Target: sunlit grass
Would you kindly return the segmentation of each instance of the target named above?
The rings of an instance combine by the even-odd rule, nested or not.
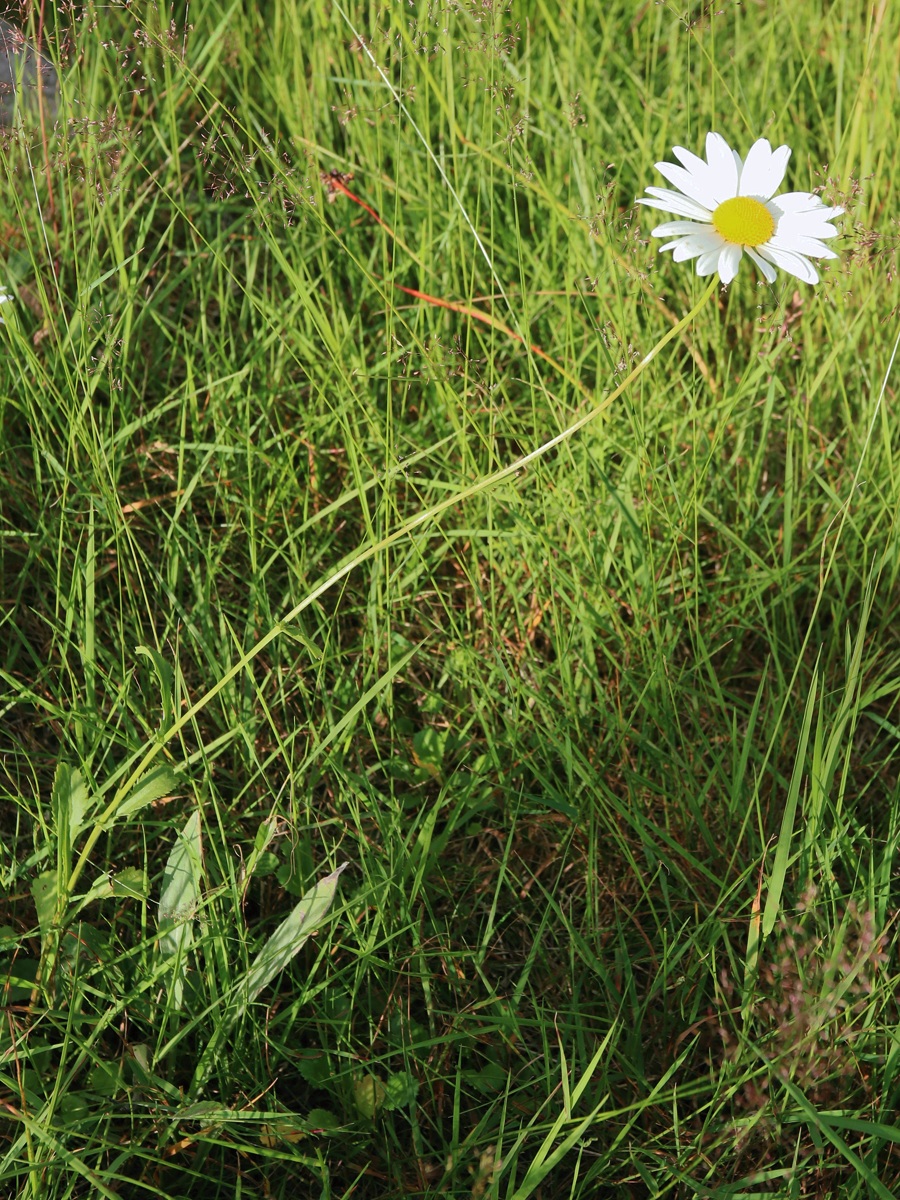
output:
[[[692,13],[615,3],[325,5],[277,0],[264,10],[195,0],[187,13],[118,5],[57,16],[40,37],[61,68],[60,126],[27,109],[0,144],[0,292],[11,292],[0,328],[0,664],[4,1029],[0,1037],[0,1193],[16,1197],[451,1196],[892,1196],[897,1189],[894,855],[898,839],[897,428],[891,360],[896,335],[896,128],[891,103],[899,25],[891,5],[725,5]],[[674,143],[699,151],[709,128],[744,148],[760,135],[793,148],[786,186],[845,205],[840,257],[814,289],[781,277],[771,289],[743,270],[612,400],[613,392],[701,298],[707,283],[656,252],[635,202]],[[311,887],[347,862],[315,937],[300,920]],[[598,415],[514,472],[506,470],[597,408]],[[298,932],[276,975],[279,929]]]

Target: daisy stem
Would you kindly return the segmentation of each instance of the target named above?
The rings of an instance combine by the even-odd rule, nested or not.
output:
[[[416,514],[381,539],[355,551],[290,610],[241,656],[215,684],[154,740],[96,820],[66,884],[64,901],[68,901],[97,841],[115,819],[119,809],[156,757],[233,679],[241,673],[307,609],[355,569],[447,511],[519,473],[569,439],[607,409],[641,374],[658,353],[688,325],[709,301],[719,281],[715,275],[700,300],[681,320],[670,329],[619,385],[599,402],[561,432],[503,467]]]

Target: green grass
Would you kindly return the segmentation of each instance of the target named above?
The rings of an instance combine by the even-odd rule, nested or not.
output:
[[[0,332],[0,982],[0,1195],[19,1198],[446,1197],[888,1197],[900,1194],[895,852],[900,838],[900,481],[893,353],[897,331],[896,5],[779,1],[679,9],[614,0],[412,3],[195,0],[172,15],[142,2],[49,15],[43,43],[63,66],[63,125],[42,130],[33,113],[0,142],[0,286],[13,293]],[[675,143],[698,150],[711,127],[744,152],[759,135],[794,149],[786,184],[846,205],[840,256],[818,285],[759,286],[747,265],[622,388],[629,374],[702,298],[707,283],[655,251],[652,215],[633,205]],[[378,217],[325,185],[333,170]],[[455,304],[438,308],[394,284]]]

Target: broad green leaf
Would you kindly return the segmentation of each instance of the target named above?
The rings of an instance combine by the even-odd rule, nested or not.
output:
[[[296,1068],[305,1081],[315,1087],[323,1087],[333,1075],[333,1068],[325,1052],[313,1049],[305,1049],[298,1052],[296,1059]]]
[[[87,892],[72,899],[73,906],[72,913],[73,917],[78,915],[88,905],[97,901],[111,897],[113,893],[111,874],[106,874],[95,880]]]
[[[171,998],[175,1009],[182,1008],[185,971],[185,957],[193,939],[194,920],[202,893],[202,830],[200,813],[198,809],[192,814],[179,834],[171,851],[164,871],[158,909],[158,924],[159,932],[158,955],[162,963],[170,963],[173,971]]]
[[[114,873],[110,872],[96,879],[87,892],[73,899],[72,916],[76,916],[86,907],[92,903],[113,897],[125,897],[144,900],[149,894],[149,881],[145,871],[136,867],[128,867]]]
[[[260,855],[266,850],[272,839],[275,833],[277,825],[277,819],[274,817],[270,817],[260,823],[254,841],[254,852]]]
[[[276,873],[280,865],[280,861],[277,855],[270,851],[266,851],[254,862],[252,872],[248,871],[248,876],[252,874],[253,878],[262,878]]]
[[[348,864],[344,863],[307,892],[270,938],[251,965],[246,984],[246,1003],[252,1002],[259,994],[288,964],[322,922],[333,902],[339,876]]]
[[[371,1074],[367,1074],[353,1084],[354,1099],[357,1107],[362,1116],[372,1120],[384,1102],[386,1094],[386,1088],[383,1080]]]
[[[202,1054],[196,1068],[190,1094],[196,1096],[205,1084],[233,1027],[259,993],[282,971],[324,920],[333,901],[339,876],[348,864],[344,863],[307,892],[270,938],[253,962],[245,979],[238,984],[232,1002]]]
[[[311,1132],[329,1132],[338,1130],[340,1127],[340,1122],[337,1116],[329,1110],[316,1108],[309,1111],[306,1118],[306,1122],[309,1126]]]
[[[98,1061],[91,1069],[88,1074],[88,1088],[102,1096],[110,1098],[116,1095],[122,1087],[123,1081],[123,1074],[121,1064],[116,1062]]]
[[[38,960],[18,956],[9,966],[5,968],[6,972],[0,971],[0,1003],[7,1005],[27,1002],[35,986],[40,965]]]
[[[419,1087],[418,1081],[408,1072],[400,1072],[389,1076],[386,1082],[383,1104],[385,1111],[390,1111],[407,1108],[416,1098]]]
[[[417,765],[423,768],[436,779],[440,778],[444,756],[447,734],[430,727],[426,727],[415,734],[413,741],[413,758]]]
[[[149,894],[149,881],[147,875],[142,869],[135,867],[127,867],[113,874],[110,879],[112,895],[119,897],[126,897],[134,899],[145,899]]]

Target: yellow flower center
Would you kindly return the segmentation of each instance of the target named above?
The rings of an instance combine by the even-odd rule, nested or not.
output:
[[[725,201],[716,208],[712,216],[713,226],[724,239],[732,244],[755,247],[768,241],[775,231],[775,220],[762,202],[750,197],[738,196]]]

